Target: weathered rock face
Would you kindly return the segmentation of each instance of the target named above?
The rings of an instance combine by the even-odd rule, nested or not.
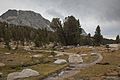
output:
[[[69,55],[69,59],[68,57],[69,63],[82,63],[83,61],[83,60],[81,56],[77,54],[72,54],[74,55]]]
[[[31,69],[25,69],[20,72],[15,72],[8,74],[7,79],[8,80],[13,80],[20,79],[28,77],[38,76],[39,74],[40,73],[36,71]]]
[[[48,28],[46,29],[51,30],[50,26],[49,28],[50,21],[44,18],[39,14],[32,11],[26,11],[18,10],[20,11],[14,10],[8,10],[8,11],[1,15],[0,18],[1,18],[0,21],[5,21],[9,23],[10,24],[20,25],[25,26],[29,26],[35,28],[42,28],[40,29],[44,28]]]

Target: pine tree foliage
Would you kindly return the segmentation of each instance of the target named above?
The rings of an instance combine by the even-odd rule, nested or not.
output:
[[[101,30],[99,25],[98,25],[95,32],[94,39],[94,43],[96,46],[100,46],[101,42],[102,44],[103,36],[101,34]]]
[[[78,20],[73,16],[69,16],[65,18],[64,26],[63,27],[65,34],[66,40],[67,38],[66,43],[68,45],[76,45],[80,43],[80,25],[79,20]]]
[[[53,19],[50,25],[51,27],[52,28],[53,28],[55,32],[56,42],[60,42],[62,45],[66,45],[66,38],[65,37],[63,28],[61,22],[59,18],[53,18]]]
[[[120,38],[118,34],[116,37],[115,43],[116,41],[117,44],[120,43]]]

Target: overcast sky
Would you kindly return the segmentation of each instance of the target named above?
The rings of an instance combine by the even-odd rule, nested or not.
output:
[[[91,33],[93,35],[95,31],[96,26],[99,25],[100,25],[102,32],[102,33],[104,36],[105,37],[111,38],[115,38],[117,34],[120,34],[120,0],[0,0],[0,15],[5,12],[9,9],[26,10],[31,10],[41,14],[42,16],[51,21],[53,17],[60,17],[63,21],[64,17],[71,15],[75,16],[78,20],[79,19],[82,26],[82,28],[84,28],[87,33]]]

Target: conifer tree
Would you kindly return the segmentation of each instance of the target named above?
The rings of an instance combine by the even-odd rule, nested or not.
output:
[[[36,35],[35,40],[34,38],[35,47],[41,47],[42,45],[42,41],[39,35]]]
[[[5,24],[4,35],[4,40],[6,48],[10,50],[11,49],[10,45],[10,41],[11,35],[10,30],[8,28],[8,24]]]
[[[98,25],[95,32],[94,39],[94,43],[96,46],[100,46],[100,45],[102,42],[103,36],[101,34],[101,30],[99,25]]]
[[[66,40],[63,28],[61,22],[59,18],[53,18],[53,19],[50,25],[51,27],[55,32],[56,42],[60,42],[61,44],[66,45]]]
[[[118,34],[116,37],[115,43],[116,41],[117,44],[120,43],[120,38]]]
[[[92,46],[91,34],[89,33],[87,37],[89,47],[91,44]]]
[[[76,45],[80,43],[80,27],[79,20],[76,20],[74,16],[69,16],[65,18],[64,26],[63,29],[64,27],[65,36],[67,40],[66,41],[67,45]]]

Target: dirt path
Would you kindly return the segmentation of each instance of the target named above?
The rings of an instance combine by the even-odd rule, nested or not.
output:
[[[103,57],[99,52],[98,54],[96,47],[95,49],[94,47],[93,52],[95,52],[98,57],[96,60],[90,63],[76,64],[70,64],[70,66],[74,66],[75,67],[70,70],[64,70],[60,72],[60,73],[56,75],[52,75],[48,77],[45,79],[43,80],[63,80],[64,78],[68,78],[75,75],[75,74],[79,73],[81,68],[84,68],[92,66],[96,64],[97,63],[101,62],[103,58]],[[65,52],[53,51],[58,54],[64,54],[71,55],[74,53],[69,53]],[[33,50],[36,51],[46,52],[50,52],[52,51],[44,50]]]
[[[60,73],[56,75],[52,75],[44,79],[45,80],[63,80],[64,78],[68,78],[75,75],[75,74],[79,73],[81,68],[84,68],[92,66],[96,64],[97,63],[101,62],[103,58],[103,56],[99,53],[98,53],[96,49],[93,49],[93,53],[94,51],[98,57],[99,58],[94,61],[90,63],[76,64],[70,64],[70,66],[74,66],[75,67],[70,70],[66,70],[68,71],[64,70],[60,72]],[[64,52],[54,51],[55,53],[60,54],[72,55],[74,53],[70,53]],[[31,51],[37,52],[35,51],[42,52],[50,52],[52,51],[44,50],[33,50]]]
[[[60,75],[58,74],[57,76],[51,76],[43,80],[63,80],[63,78],[68,78],[75,75],[75,74],[79,73],[81,68],[86,68],[86,67],[89,67],[95,65],[97,63],[101,62],[103,58],[102,55],[100,53],[96,53],[97,56],[98,56],[98,59],[92,62],[92,63],[85,64],[84,62],[83,64],[70,64],[70,66],[76,66],[71,70],[70,71],[62,71],[60,74],[62,75]],[[61,74],[62,73],[62,74]]]

